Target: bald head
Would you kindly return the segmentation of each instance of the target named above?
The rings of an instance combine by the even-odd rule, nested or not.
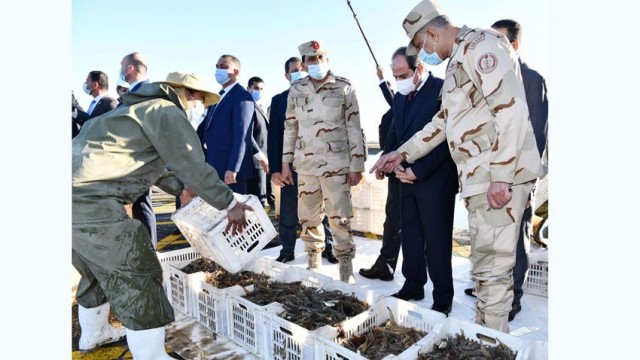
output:
[[[124,56],[121,62],[121,72],[125,75],[125,79],[128,83],[132,83],[145,78],[147,73],[147,65],[141,53],[137,52],[134,52]]]

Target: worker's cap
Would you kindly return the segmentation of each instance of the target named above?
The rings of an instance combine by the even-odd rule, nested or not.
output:
[[[192,90],[198,91],[204,93],[204,98],[203,105],[206,107],[218,103],[220,99],[220,95],[217,94],[210,90],[204,85],[199,76],[193,73],[173,72],[167,75],[166,81],[159,81],[160,84],[167,84],[173,87],[183,87]]]
[[[423,0],[410,11],[403,21],[402,26],[410,40],[408,47],[407,45],[406,55],[411,56],[416,55],[419,50],[413,45],[411,41],[417,32],[428,23],[435,18],[445,14],[436,0]]]
[[[315,40],[311,40],[313,41],[306,42],[298,46],[299,51],[301,56],[314,56],[325,55],[329,53],[324,47],[321,42]]]

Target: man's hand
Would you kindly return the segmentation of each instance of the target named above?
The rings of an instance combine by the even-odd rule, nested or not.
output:
[[[351,186],[356,186],[361,181],[362,177],[362,173],[360,172],[349,172],[347,176],[347,183]]]
[[[224,232],[228,233],[231,228],[231,234],[234,236],[243,232],[245,227],[248,225],[246,219],[245,214],[245,210],[253,211],[253,208],[245,204],[238,201],[235,206],[231,209],[227,211],[228,224],[225,228]]]
[[[235,172],[228,170],[225,173],[224,178],[224,182],[228,185],[236,183],[236,172]]]
[[[280,180],[286,185],[292,185],[293,183],[293,176],[288,163],[282,163],[282,168]]]
[[[382,68],[378,66],[376,69],[376,73],[379,80],[382,80],[383,78],[383,72]]]
[[[413,184],[414,182],[417,178],[410,167],[403,169],[402,166],[398,166],[395,171],[395,172],[397,179],[404,183]]]
[[[261,160],[259,161],[265,173],[269,173],[269,165],[267,161],[265,160]]]
[[[488,201],[490,208],[495,209],[500,209],[506,205],[510,201],[512,196],[511,189],[511,185],[507,183],[499,182],[491,182],[487,195]]]
[[[184,187],[183,191],[182,192],[179,197],[180,199],[181,207],[183,207],[189,203],[193,198],[197,196],[197,194],[192,190],[190,188]]]
[[[382,171],[388,173],[392,172],[404,159],[404,156],[396,151],[395,151],[382,155],[370,170],[369,173],[373,173],[377,171]]]
[[[271,179],[274,184],[275,185],[279,187],[285,186],[284,185],[281,178],[281,173],[279,172],[273,172],[275,173],[271,174]]]

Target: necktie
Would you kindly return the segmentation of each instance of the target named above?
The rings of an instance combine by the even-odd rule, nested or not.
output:
[[[96,104],[97,103],[95,99],[93,100],[92,100],[88,109],[88,114],[91,115]]]
[[[410,92],[408,96],[408,101],[411,102],[415,97],[417,93],[417,91],[413,90],[415,91]]]
[[[224,88],[223,90],[220,91],[219,94],[221,97],[225,92]]]

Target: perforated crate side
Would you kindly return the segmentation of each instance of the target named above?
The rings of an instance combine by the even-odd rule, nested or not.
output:
[[[263,316],[264,328],[264,351],[266,359],[283,360],[314,360],[315,335],[313,331],[310,331],[298,325],[279,317],[277,314],[284,310],[282,306],[278,303],[274,303],[269,305],[265,308]]]
[[[534,295],[548,297],[548,250],[542,249],[537,249],[529,253],[529,270],[527,275],[527,279],[523,287],[523,292]]]
[[[350,221],[351,229],[355,231],[367,232],[369,227],[369,211],[371,211],[367,209],[357,208],[353,207],[353,216]]]
[[[370,206],[370,187],[367,183],[363,182],[351,188],[351,195],[352,207],[357,208],[361,208],[368,209]]]
[[[384,224],[386,217],[385,210],[370,210],[369,215],[369,223],[367,231],[373,234],[379,235],[383,235],[384,228]]]
[[[197,307],[196,320],[201,324],[211,330],[218,335],[224,336],[228,335],[227,303],[226,294],[224,290],[216,288],[205,281],[200,281],[200,289],[196,291]]]
[[[426,309],[406,301],[390,297],[385,297],[376,302],[369,311],[347,320],[340,325],[346,339],[355,335],[361,335],[371,330],[375,327],[383,325],[392,315],[395,322],[399,325],[426,331],[427,335],[400,354],[386,356],[384,359],[416,359],[420,348],[420,344],[436,334],[435,328],[447,318],[444,314]],[[368,359],[340,345],[338,337],[334,336],[330,338],[316,337],[315,342],[315,358],[329,360],[366,360]]]
[[[245,294],[245,290],[239,286],[235,286],[227,289],[227,308],[229,332],[228,336],[232,341],[246,349],[255,355],[262,356],[263,352],[263,334],[264,330],[263,321],[263,307],[241,297]],[[253,291],[253,285],[246,288],[248,292]]]
[[[192,283],[205,279],[205,272],[200,272],[192,274],[187,274],[172,265],[169,265],[165,268],[169,271],[168,298],[172,306],[177,310],[189,316],[196,316],[197,296],[193,288]]]
[[[381,181],[376,182],[371,185],[369,189],[369,195],[370,199],[369,208],[373,210],[380,210],[384,211],[386,203],[388,190],[388,178],[385,177],[385,179]]]

